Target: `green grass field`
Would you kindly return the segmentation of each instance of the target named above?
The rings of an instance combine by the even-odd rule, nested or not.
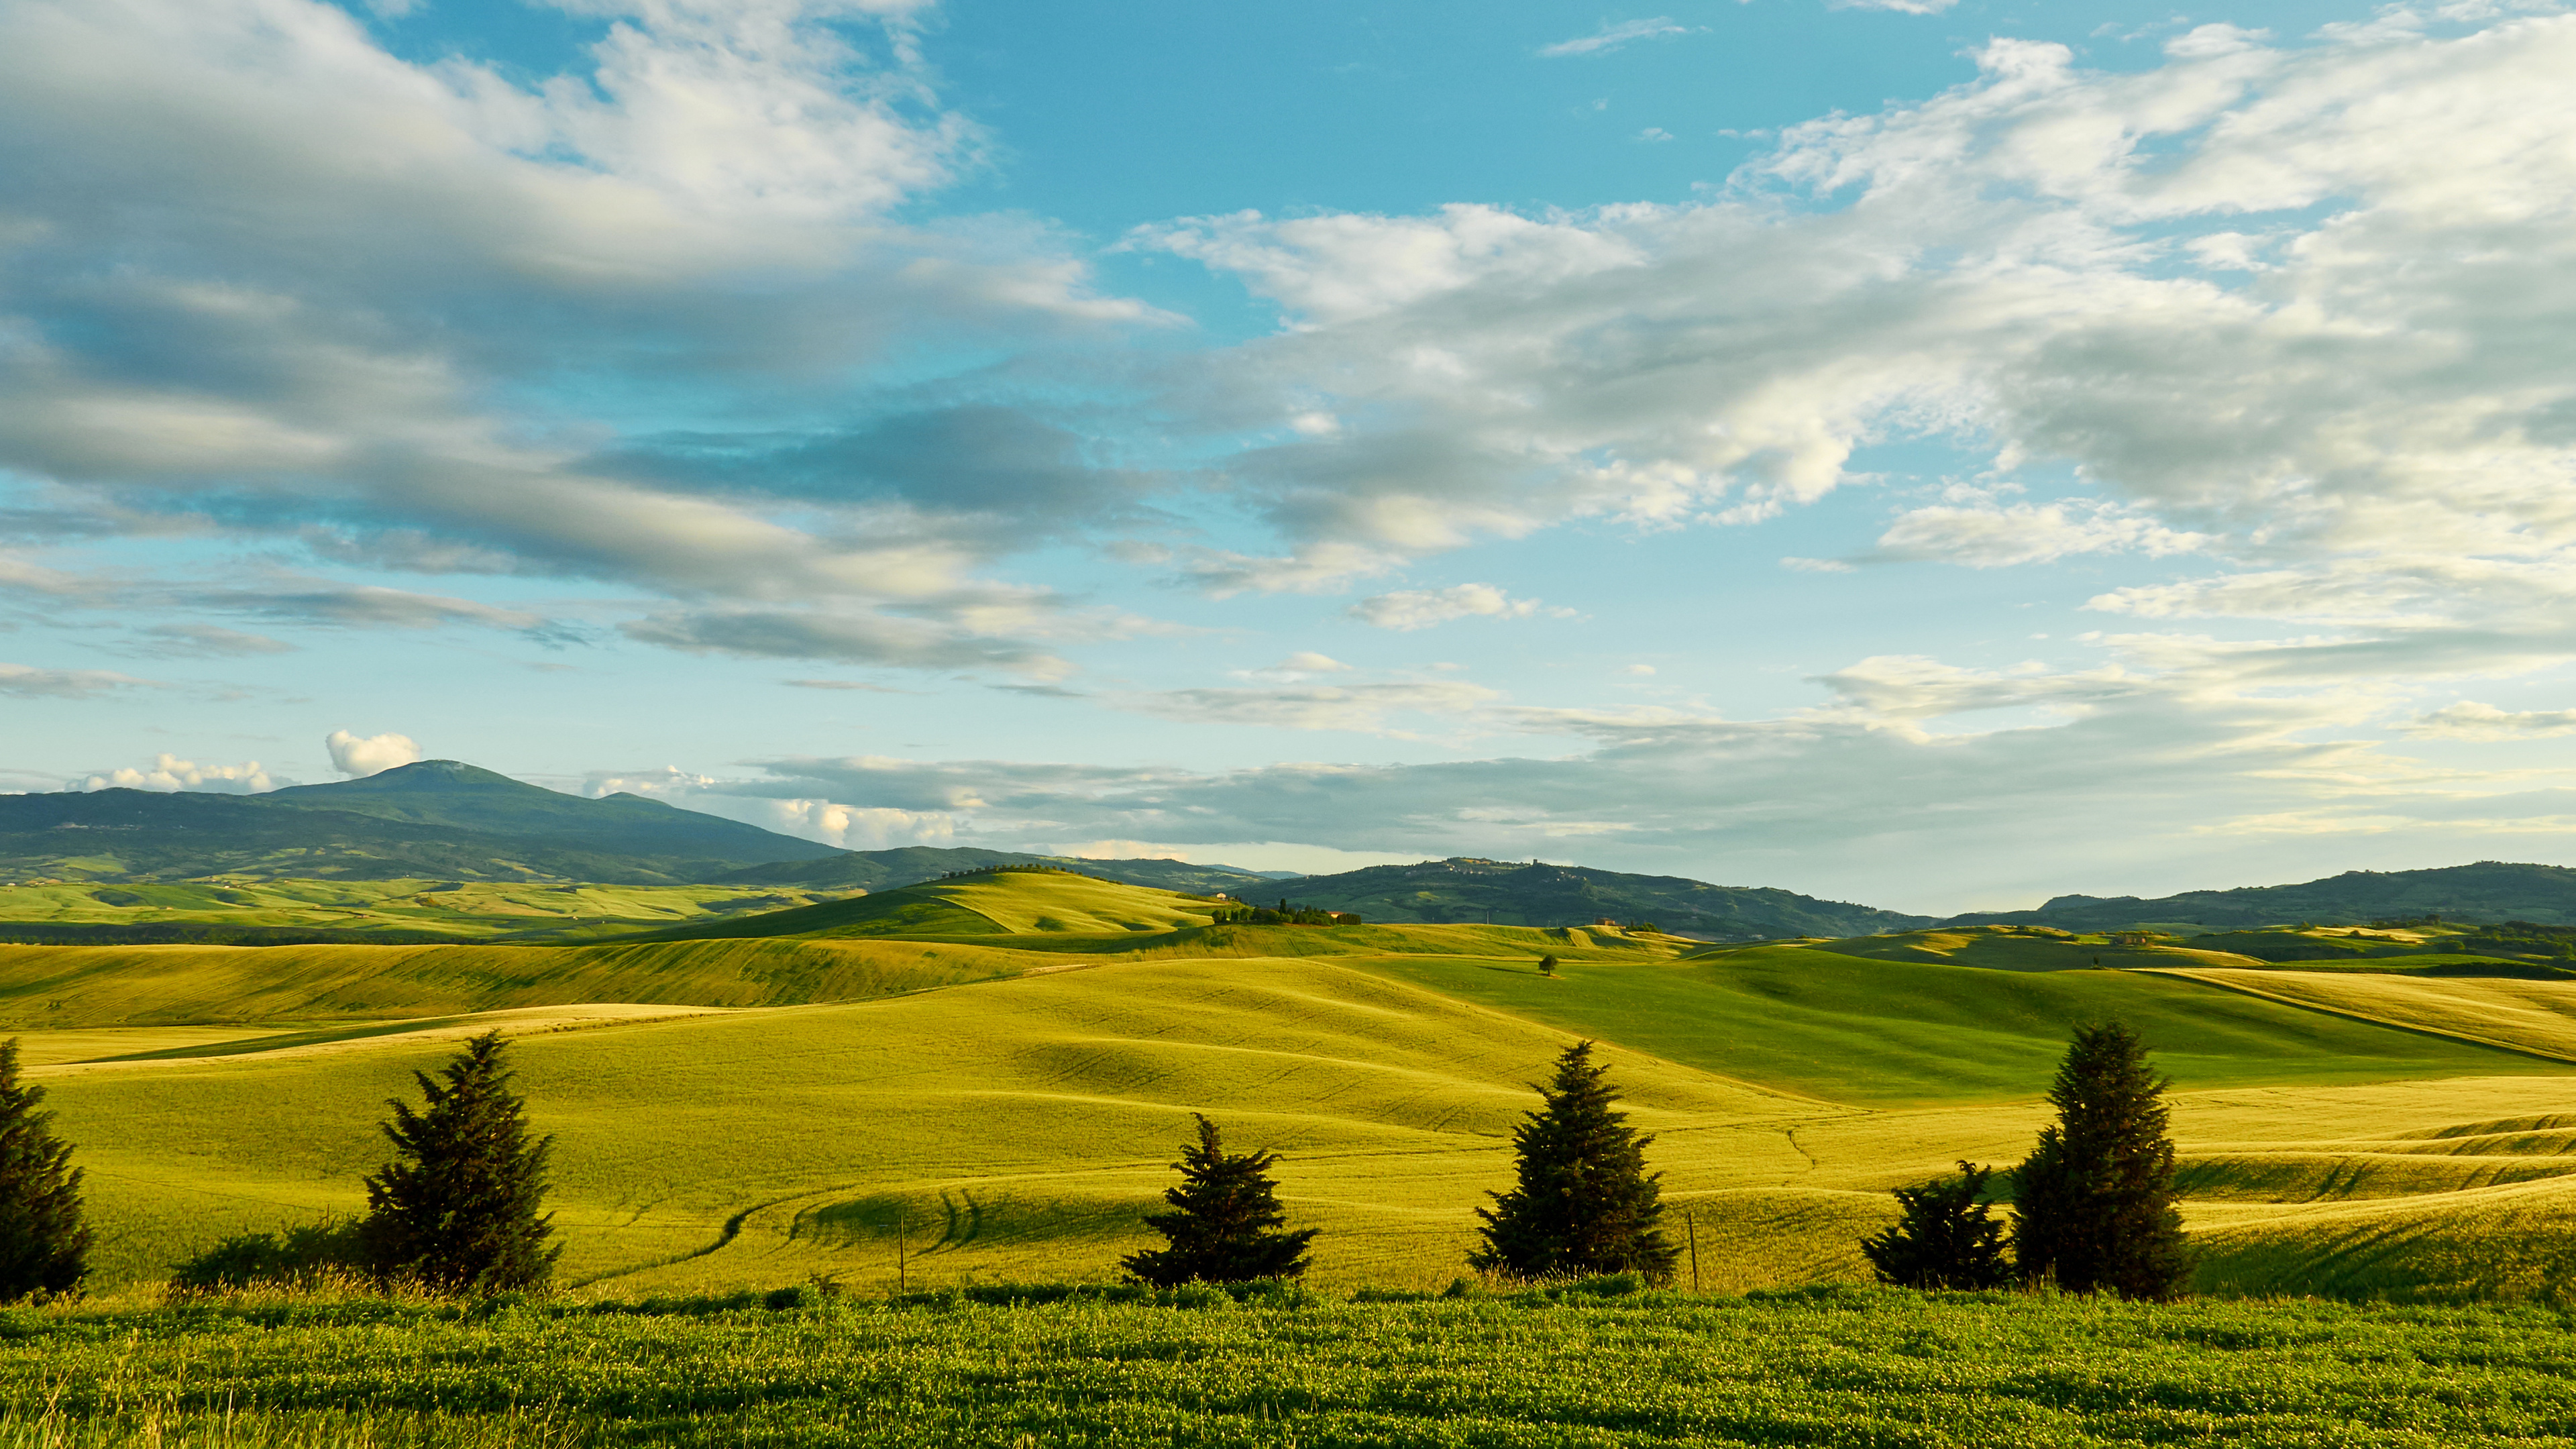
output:
[[[1403,1302],[1233,1300],[1204,1290],[1161,1303],[1011,1292],[768,1309],[759,1300],[464,1311],[366,1303],[15,1313],[0,1337],[0,1446],[615,1446],[1388,1446],[1393,1449],[1539,1446],[1862,1445],[1925,1449],[2190,1443],[2269,1449],[2325,1445],[2468,1449],[2565,1444],[2576,1431],[2576,1334],[2561,1311],[2511,1307],[2440,1309],[2249,1301],[2147,1306],[2077,1300],[1840,1289],[1713,1301],[1676,1294]]]
[[[385,1100],[487,1023],[513,1033],[535,1123],[558,1136],[557,1219],[576,1296],[769,1289],[826,1273],[854,1286],[1113,1278],[1196,1110],[1215,1116],[1233,1142],[1283,1151],[1282,1190],[1298,1221],[1320,1227],[1315,1281],[1332,1288],[1440,1286],[1458,1273],[1484,1193],[1508,1180],[1508,1134],[1552,1055],[1577,1036],[1602,1040],[1699,1256],[1702,1285],[1729,1291],[1866,1277],[1856,1242],[1890,1216],[1887,1191],[1970,1161],[2017,1161],[2046,1113],[2040,1098],[2073,1023],[2117,1017],[2137,1027],[2177,1082],[2176,1126],[2206,1289],[2434,1299],[2541,1296],[2568,1261],[2576,1144],[2576,1066],[2556,1057],[2554,983],[2246,969],[2152,948],[2092,967],[2099,942],[2029,931],[1977,930],[1708,950],[1668,938],[1486,926],[1209,927],[1204,902],[1075,876],[1006,872],[686,929],[693,937],[566,946],[0,947],[0,1001],[91,1173],[102,1284],[148,1283],[218,1235],[357,1211]]]

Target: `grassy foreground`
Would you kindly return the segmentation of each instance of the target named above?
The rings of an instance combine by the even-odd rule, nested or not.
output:
[[[324,1445],[1870,1445],[1891,1449],[2204,1443],[2237,1446],[2564,1446],[2576,1432],[2576,1330],[2563,1312],[2535,1307],[2409,1308],[2249,1301],[2152,1306],[2083,1300],[1825,1288],[1720,1300],[1661,1295],[1344,1303],[1287,1295],[1240,1305],[1212,1291],[1142,1302],[1099,1294],[1010,1303],[1015,1289],[769,1309],[759,1297],[677,1304],[432,1308],[366,1303],[15,1313],[0,1326],[0,1445]]]

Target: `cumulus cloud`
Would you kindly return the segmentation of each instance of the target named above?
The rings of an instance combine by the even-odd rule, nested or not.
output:
[[[946,847],[955,843],[955,818],[949,811],[847,805],[811,796],[766,796],[739,792],[740,784],[667,766],[656,770],[591,772],[585,779],[580,791],[591,798],[631,794],[849,850],[866,850],[918,846]]]
[[[204,765],[162,752],[148,768],[122,767],[86,776],[79,788],[89,791],[120,787],[165,792],[187,791],[234,794],[261,793],[295,781],[274,779],[256,760],[228,766]]]
[[[367,777],[421,760],[424,756],[419,746],[408,736],[390,732],[362,738],[344,729],[334,731],[324,739],[334,768],[343,776],[353,778]]]
[[[1571,616],[1573,610],[1544,608],[1538,599],[1511,599],[1502,588],[1482,583],[1470,583],[1439,590],[1398,591],[1363,599],[1348,609],[1349,616],[1381,628],[1412,631],[1463,618],[1478,617],[1501,619],[1524,618],[1544,612],[1560,617]]]

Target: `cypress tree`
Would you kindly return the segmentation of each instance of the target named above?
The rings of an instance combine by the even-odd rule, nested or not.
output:
[[[1163,1195],[1176,1212],[1148,1215],[1143,1221],[1168,1239],[1168,1247],[1127,1255],[1121,1265],[1138,1280],[1161,1288],[1189,1282],[1236,1283],[1301,1276],[1308,1266],[1304,1250],[1320,1230],[1279,1231],[1286,1219],[1268,1171],[1279,1158],[1263,1150],[1234,1156],[1223,1151],[1218,1128],[1204,1115],[1193,1114],[1198,1124],[1198,1143],[1184,1146],[1177,1166],[1183,1181]]]
[[[1893,1190],[1900,1207],[1900,1222],[1861,1243],[1862,1251],[1882,1281],[1916,1289],[1986,1289],[2002,1286],[2012,1275],[2001,1242],[2005,1225],[1993,1218],[1982,1196],[1991,1171],[1961,1160],[1959,1176]]]
[[[510,1092],[502,1038],[496,1030],[471,1039],[440,1072],[443,1082],[415,1072],[427,1108],[417,1112],[400,1100],[388,1100],[395,1119],[381,1127],[398,1157],[365,1181],[371,1209],[362,1230],[371,1258],[381,1276],[412,1280],[433,1291],[455,1294],[489,1293],[539,1287],[548,1280],[561,1246],[545,1247],[552,1215],[540,1211],[553,1138],[528,1142],[523,1101]]]
[[[43,1088],[22,1084],[18,1038],[0,1044],[0,1301],[17,1301],[38,1294],[67,1294],[76,1291],[88,1273],[86,1254],[92,1242],[79,1190],[83,1171],[69,1166],[70,1147],[52,1134],[53,1113],[37,1110],[47,1094]]]
[[[1618,1093],[1606,1083],[1607,1066],[1591,1063],[1592,1042],[1581,1042],[1561,1054],[1551,1084],[1539,1087],[1543,1104],[1516,1128],[1517,1186],[1506,1192],[1492,1194],[1494,1208],[1479,1208],[1484,1246],[1469,1256],[1469,1266],[1523,1280],[1631,1272],[1658,1284],[1670,1282],[1680,1255],[1660,1231],[1660,1175],[1644,1171],[1644,1149],[1653,1139],[1625,1126],[1625,1114],[1612,1109]]]
[[[2077,1028],[2048,1099],[2059,1113],[2017,1172],[2015,1247],[2019,1270],[2029,1280],[2051,1275],[2060,1288],[2074,1292],[2111,1291],[2130,1299],[2170,1300],[2184,1293],[2192,1264],[2174,1195],[2175,1154],[2163,1095],[2171,1084],[2148,1067],[2144,1045],[2127,1027],[2116,1024]]]

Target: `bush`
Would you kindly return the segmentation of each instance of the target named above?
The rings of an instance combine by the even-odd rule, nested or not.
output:
[[[370,1269],[357,1222],[323,1222],[271,1232],[245,1233],[227,1237],[177,1266],[170,1280],[171,1291],[182,1296],[269,1288],[305,1291],[364,1278]]]
[[[1991,1171],[1962,1160],[1958,1176],[1894,1191],[1901,1213],[1899,1223],[1862,1243],[1862,1252],[1883,1282],[1916,1289],[1988,1289],[2003,1286],[2013,1275],[2002,1245],[2004,1225],[1993,1218],[1982,1196]]]

